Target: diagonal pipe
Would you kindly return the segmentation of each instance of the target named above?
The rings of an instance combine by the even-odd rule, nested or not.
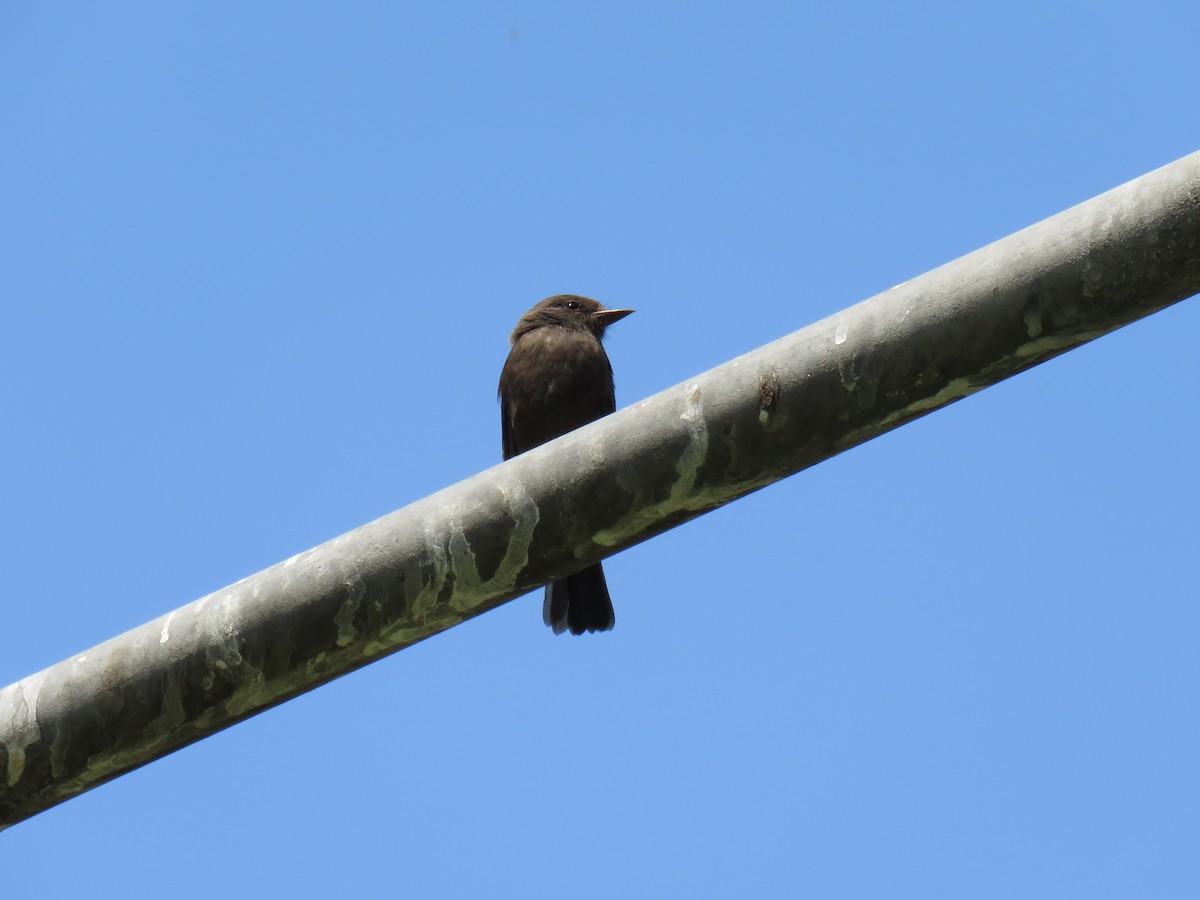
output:
[[[1200,153],[1193,154],[565,436],[165,615],[0,691],[0,828],[9,826],[77,794],[555,579],[740,497],[1200,291]]]

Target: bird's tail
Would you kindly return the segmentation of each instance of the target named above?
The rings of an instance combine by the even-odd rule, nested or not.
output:
[[[597,564],[546,586],[543,614],[545,624],[552,628],[555,634],[561,634],[568,630],[577,636],[585,632],[608,631],[615,625],[615,615],[601,565]]]

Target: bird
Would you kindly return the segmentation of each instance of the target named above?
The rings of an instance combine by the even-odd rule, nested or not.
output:
[[[569,293],[544,298],[521,317],[510,336],[511,348],[501,373],[498,392],[501,407],[503,458],[507,460],[615,411],[615,391],[611,364],[601,342],[607,327],[635,311],[631,309],[609,309],[593,299]],[[546,586],[542,620],[558,635],[568,631],[575,635],[612,630],[616,618],[600,563]]]

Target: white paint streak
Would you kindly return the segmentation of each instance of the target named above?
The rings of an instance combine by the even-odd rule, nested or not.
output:
[[[1017,348],[1014,355],[1018,358],[1022,358],[1046,356],[1072,348],[1107,334],[1108,330],[1099,330],[1085,333],[1078,332],[1069,334],[1055,334],[1044,336],[1040,336]]]
[[[169,630],[172,621],[176,613],[172,612],[166,617],[160,633],[159,642],[160,644],[164,644],[168,642],[170,638]]]
[[[0,690],[0,721],[6,724],[8,733],[12,736],[6,747],[8,758],[5,774],[5,781],[8,787],[14,786],[24,774],[26,762],[26,748],[39,742],[42,738],[37,718],[37,701],[46,673],[40,672]]]
[[[537,504],[530,496],[523,482],[513,477],[500,482],[499,488],[506,501],[516,523],[513,540],[501,568],[512,562],[517,573],[528,563],[528,550],[531,543],[534,530],[540,519],[540,514]]]
[[[355,573],[346,577],[345,585],[348,593],[347,599],[342,603],[334,617],[334,621],[338,629],[336,640],[337,647],[346,647],[358,637],[358,631],[354,624],[354,618],[366,593],[366,588],[360,575]]]
[[[224,671],[239,668],[243,662],[239,642],[241,611],[236,598],[233,594],[227,592],[201,613],[201,627],[207,638],[204,644],[204,652],[206,663],[212,668]]]
[[[834,341],[836,346],[844,343],[848,335],[848,327],[843,316],[839,320],[835,333]]]
[[[697,476],[707,454],[708,446],[708,431],[704,416],[702,390],[697,382],[684,385],[685,405],[679,419],[686,424],[689,440],[676,464],[678,477],[672,485],[670,494],[664,501],[639,511],[631,511],[612,527],[596,533],[592,539],[600,546],[614,546],[631,534],[636,534],[648,524],[655,522],[677,510],[699,508],[705,505],[706,499],[695,495],[694,490]]]
[[[1026,326],[1027,333],[1030,338],[1038,338],[1042,331],[1042,325],[1040,313],[1034,310],[1030,310],[1024,314],[1023,320]]]

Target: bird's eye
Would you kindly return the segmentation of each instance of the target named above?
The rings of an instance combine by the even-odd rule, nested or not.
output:
[[[574,310],[579,310],[579,302],[572,300],[569,301],[567,301],[565,305],[567,309]]]

